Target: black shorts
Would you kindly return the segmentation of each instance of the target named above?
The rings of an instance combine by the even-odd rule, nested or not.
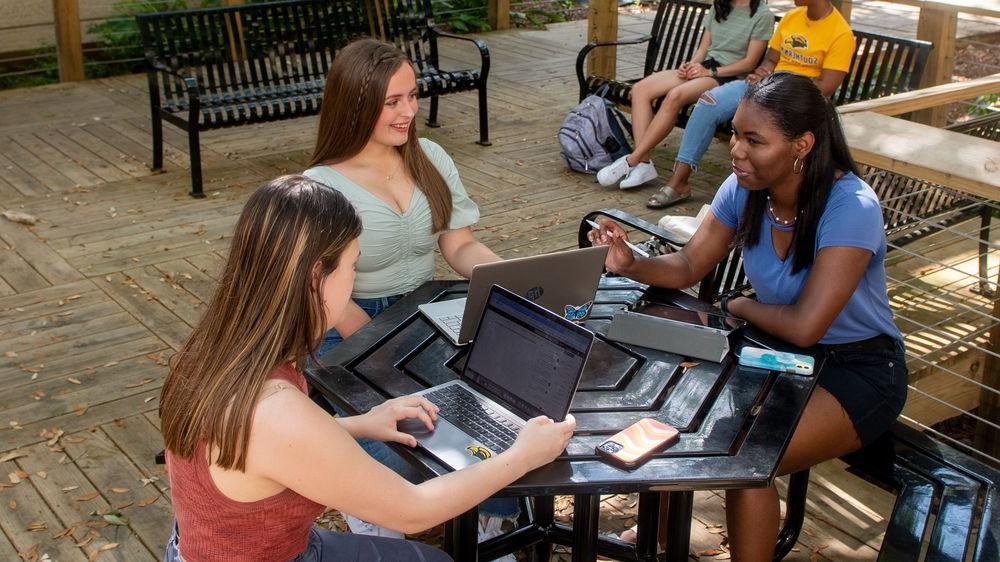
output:
[[[886,335],[880,335],[869,339],[843,344],[818,345],[819,350],[825,355],[825,362],[819,374],[818,385],[832,394],[848,414],[863,445],[868,445],[888,429],[901,412],[906,401],[908,374],[902,341]]]

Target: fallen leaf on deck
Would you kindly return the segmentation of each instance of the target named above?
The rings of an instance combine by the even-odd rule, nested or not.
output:
[[[94,538],[92,535],[87,535],[86,538],[74,544],[78,547],[82,547],[81,548],[87,545],[91,542],[92,542]]]
[[[139,387],[154,381],[156,379],[150,378],[145,378],[140,381],[132,383],[125,385],[125,388],[134,388]]]
[[[139,501],[137,504],[138,507],[145,507],[154,503],[158,500],[159,496],[152,496]]]
[[[52,537],[54,539],[64,538],[65,537],[70,536],[75,533],[76,526],[71,526],[66,528],[62,531]]]
[[[126,526],[130,523],[128,517],[116,512],[103,515],[103,519],[109,523],[120,526]]]
[[[2,213],[3,217],[12,222],[28,225],[35,225],[38,219],[33,215],[24,212],[8,210]]]
[[[92,500],[100,496],[99,492],[95,491],[78,497],[76,501],[84,502]]]
[[[109,543],[102,546],[97,550],[101,551],[105,551],[117,548],[119,545],[119,543]]]
[[[129,488],[121,487],[112,487],[111,490],[112,492],[120,494],[126,493],[130,491]]]
[[[11,499],[8,503],[8,507],[12,510],[15,510],[17,507],[17,502],[15,499]]]
[[[78,489],[79,487],[78,485],[75,485],[71,486],[64,487],[60,490],[65,493]]]
[[[45,471],[37,471],[36,474],[38,476],[42,479],[46,479],[47,477],[47,472]]]
[[[701,364],[699,363],[701,362],[686,361],[679,364],[681,365],[679,366],[686,370],[687,369],[693,368]]]
[[[4,357],[11,358],[17,357],[18,355],[16,352],[12,351],[7,351],[3,353]]]
[[[134,504],[132,503],[134,502],[128,502],[116,505],[113,506],[115,510],[121,510],[129,507]]]
[[[697,556],[701,557],[704,556],[716,556],[725,552],[718,549],[707,549],[702,551],[697,552]]]
[[[77,444],[86,441],[87,437],[75,436],[64,437],[64,441],[74,444]]]
[[[148,398],[144,399],[144,403],[147,403],[155,399],[156,398],[155,394],[154,396],[146,397]]]
[[[143,488],[151,483],[159,480],[159,477],[155,476],[152,476],[148,478],[141,478],[140,481],[142,482]]]
[[[7,462],[14,459],[22,457],[27,456],[27,454],[22,452],[14,451],[1,456],[0,457],[0,463]]]
[[[84,415],[88,408],[88,406],[86,405],[79,405],[74,408],[74,412],[76,416],[80,416]]]
[[[72,377],[68,377],[66,380],[71,383],[77,385],[81,385],[82,383],[81,381],[76,378]]]
[[[43,531],[47,529],[47,524],[44,522],[32,522],[25,528],[30,532],[36,532]]]

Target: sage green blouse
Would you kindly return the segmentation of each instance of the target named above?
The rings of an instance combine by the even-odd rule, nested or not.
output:
[[[306,170],[303,174],[311,179],[339,191],[352,203],[362,218],[363,230],[359,240],[361,251],[356,267],[357,273],[352,298],[373,298],[407,294],[432,278],[434,270],[434,252],[440,233],[432,233],[433,226],[431,211],[427,200],[421,189],[415,189],[408,208],[402,215],[380,199],[329,166],[321,165]],[[458,171],[451,157],[437,143],[421,137],[420,145],[429,159],[442,175],[451,192],[453,207],[448,229],[456,229],[476,224],[480,216],[478,207],[469,197],[459,177]]]

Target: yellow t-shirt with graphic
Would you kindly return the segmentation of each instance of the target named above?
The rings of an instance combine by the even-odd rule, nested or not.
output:
[[[822,69],[849,72],[851,60],[856,48],[855,38],[848,24],[835,8],[825,17],[816,21],[808,19],[806,12],[808,7],[797,7],[785,14],[780,21],[769,43],[769,47],[779,52],[780,57],[774,71],[786,71],[814,78],[819,77]]]

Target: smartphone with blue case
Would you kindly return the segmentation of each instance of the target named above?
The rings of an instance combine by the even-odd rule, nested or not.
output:
[[[814,368],[814,357],[787,352],[771,350],[753,347],[744,347],[740,353],[739,364],[744,366],[776,371],[786,373],[804,375],[812,375]]]

